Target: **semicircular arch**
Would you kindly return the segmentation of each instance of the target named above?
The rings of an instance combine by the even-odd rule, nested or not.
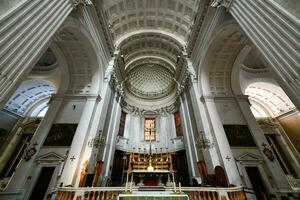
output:
[[[234,63],[237,57],[241,50],[246,44],[247,39],[243,32],[239,28],[238,24],[232,20],[229,21],[224,23],[217,31],[214,38],[209,42],[208,49],[203,61],[200,65],[198,69],[198,75],[201,80],[199,84],[204,96],[216,95],[217,96],[232,95],[231,76]]]
[[[69,68],[68,67],[70,79],[68,88],[67,93],[72,94],[94,94],[99,92],[101,88],[104,77],[104,64],[97,54],[97,48],[94,44],[93,38],[91,36],[82,24],[77,20],[73,18],[69,17],[65,22],[58,33],[59,41],[57,42],[59,47],[63,53],[68,64]]]

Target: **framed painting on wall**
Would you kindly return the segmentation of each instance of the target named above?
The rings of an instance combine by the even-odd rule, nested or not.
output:
[[[78,124],[53,124],[46,139],[44,143],[44,146],[70,146],[72,142],[73,138],[74,135]]]
[[[229,142],[230,146],[235,147],[256,147],[256,145],[254,141],[251,133],[247,125],[223,125],[225,132]]]

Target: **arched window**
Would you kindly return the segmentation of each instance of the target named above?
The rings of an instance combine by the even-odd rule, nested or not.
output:
[[[145,118],[144,125],[144,140],[146,141],[150,141],[151,139],[151,141],[155,140],[156,136],[156,127],[155,118]]]

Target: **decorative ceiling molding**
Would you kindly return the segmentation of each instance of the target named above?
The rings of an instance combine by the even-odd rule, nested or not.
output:
[[[260,82],[254,82],[247,87],[245,91],[245,95],[249,95],[249,99],[251,103],[256,104],[254,103],[258,102],[261,104],[258,106],[262,106],[266,108],[271,112],[272,117],[277,117],[295,109],[295,106],[284,92],[279,86],[270,83]]]
[[[58,62],[56,57],[52,50],[49,47],[44,54],[42,56],[37,63],[34,68],[33,68],[31,73],[46,73],[48,74],[54,70],[58,68]]]
[[[168,94],[168,93],[172,88],[174,84],[173,83],[173,76],[171,72],[169,70],[162,66],[157,64],[151,63],[147,64],[143,64],[134,68],[135,69],[131,70],[127,78],[127,87],[133,94],[143,98],[155,98],[162,97],[162,95]]]
[[[26,81],[21,84],[21,85],[15,92],[6,104],[4,108],[15,114],[23,116],[27,114],[27,113],[33,105],[37,104],[41,101],[45,99],[50,99],[51,94],[55,93],[56,89],[55,88],[50,82],[42,80],[29,80],[31,81]]]
[[[199,0],[190,0],[188,1],[174,0],[104,0],[104,7],[114,39],[117,41],[125,35],[133,32],[134,31],[141,31],[155,29],[167,32],[186,42],[189,36],[191,27],[192,27],[194,19],[198,9]]]
[[[232,30],[230,26],[224,28],[224,31],[220,33],[220,37],[216,40],[214,48],[210,49],[206,63],[206,67],[207,72],[202,74],[204,76],[208,76],[208,83],[209,91],[207,92],[213,95],[228,95],[232,94],[231,83],[231,79],[232,67],[235,60],[240,51],[243,47],[245,45],[246,37],[241,30],[240,30],[236,26],[236,30]],[[203,80],[207,79],[207,78],[203,77]]]

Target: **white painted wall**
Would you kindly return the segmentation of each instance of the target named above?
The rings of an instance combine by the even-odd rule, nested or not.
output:
[[[168,114],[163,116],[161,115],[156,117],[156,140],[152,142],[152,149],[154,153],[156,147],[158,152],[161,152],[160,148],[163,148],[163,152],[165,152],[167,147],[167,152],[177,151],[183,149],[184,147],[182,138],[177,138],[176,134],[175,123],[173,114]],[[134,146],[136,153],[139,147],[142,148],[140,153],[144,152],[144,147],[148,153],[150,145],[149,142],[144,140],[144,116],[140,116],[131,114],[127,114],[126,118],[124,134],[124,138],[118,138],[116,148],[123,151],[133,151]]]
[[[79,122],[86,100],[68,100],[64,101],[62,106],[61,107],[60,111],[56,117],[54,123],[79,123]],[[73,106],[74,104],[75,108]]]
[[[247,124],[245,120],[235,99],[220,99],[216,100],[215,99],[216,106],[222,122],[224,124],[239,124],[244,125],[242,124]]]

